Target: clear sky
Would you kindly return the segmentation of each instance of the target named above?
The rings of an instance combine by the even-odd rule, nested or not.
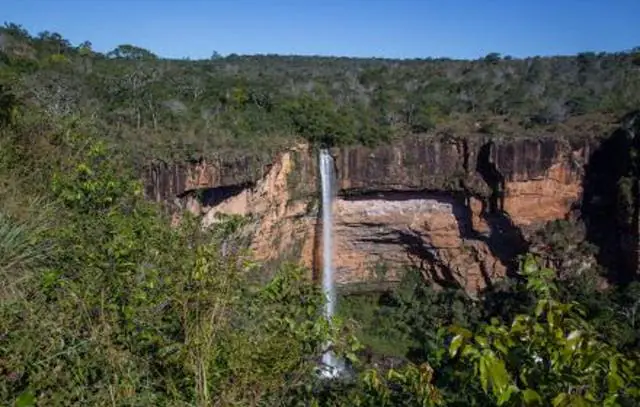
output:
[[[618,51],[640,46],[640,0],[0,0],[0,19],[21,24],[32,33],[48,30],[58,32],[76,44],[89,39],[97,51],[108,51],[119,44],[128,43],[147,48],[164,57],[208,58],[214,50],[224,55],[231,53],[250,54],[263,53],[405,58],[428,57],[475,58],[494,52],[515,56],[571,54],[583,51]]]

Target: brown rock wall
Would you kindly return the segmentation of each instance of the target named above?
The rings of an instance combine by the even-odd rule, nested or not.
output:
[[[480,136],[463,138],[412,137],[393,145],[373,148],[353,147],[331,150],[335,160],[338,196],[334,205],[334,254],[337,282],[343,284],[376,280],[393,281],[399,278],[398,272],[405,266],[417,266],[427,277],[443,285],[461,285],[472,291],[480,289],[504,274],[510,262],[521,247],[522,229],[532,229],[550,220],[565,218],[582,193],[583,168],[593,142],[589,140],[573,144],[559,138],[521,139],[489,139]],[[205,212],[203,224],[215,228],[215,213],[233,213],[254,217],[252,249],[257,259],[268,262],[288,257],[318,271],[321,266],[320,232],[322,225],[318,218],[317,197],[317,154],[306,146],[296,146],[263,168],[264,176],[238,170],[221,171],[222,167],[202,163],[186,169],[175,165],[173,170],[150,172],[148,194],[156,193],[154,199],[187,193],[187,206],[194,212]],[[215,194],[219,199],[199,203],[189,191],[206,188],[220,190]],[[237,188],[237,180],[250,183],[244,188]]]

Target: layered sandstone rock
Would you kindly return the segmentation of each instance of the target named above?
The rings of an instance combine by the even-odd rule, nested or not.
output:
[[[220,214],[233,214],[253,217],[250,227],[252,242],[251,248],[256,258],[263,261],[288,259],[301,262],[308,267],[313,267],[313,254],[316,247],[316,238],[317,208],[312,207],[313,199],[295,199],[292,195],[295,191],[291,188],[292,174],[302,175],[311,173],[303,166],[306,161],[296,161],[292,157],[301,154],[307,154],[307,146],[299,146],[278,156],[269,169],[265,177],[257,181],[255,185],[241,190],[209,208],[200,206],[191,209],[197,212],[205,212],[202,222],[205,227],[215,227]]]
[[[241,186],[248,187],[267,173],[274,158],[270,156],[247,155],[241,158],[234,157],[230,158],[220,157],[181,162],[172,162],[158,161],[147,164],[142,170],[145,187],[146,198],[161,202],[172,202],[177,197],[182,196],[185,192],[200,189]]]
[[[426,277],[439,283],[461,285],[472,291],[479,290],[504,273],[514,258],[524,247],[523,235],[550,220],[565,218],[582,193],[582,170],[594,144],[590,139],[575,144],[559,138],[524,139],[490,139],[478,137],[412,137],[393,145],[374,148],[354,147],[331,150],[336,166],[338,196],[334,204],[336,278],[338,283],[394,281],[405,266],[418,267]],[[257,259],[269,262],[285,258],[297,261],[316,270],[320,268],[320,227],[317,199],[317,154],[304,145],[281,154],[261,171],[239,177],[245,184],[224,184],[224,174],[215,175],[215,168],[202,165],[170,184],[168,191],[156,192],[156,196],[183,195],[189,209],[204,214],[204,225],[215,227],[216,213],[249,215],[254,218],[252,248]],[[147,191],[159,189],[156,175]]]
[[[495,258],[485,240],[474,238],[468,216],[468,208],[457,199],[435,194],[410,194],[397,193],[354,199],[338,199],[335,210],[336,266],[339,284],[367,281],[393,281],[400,277],[399,272],[404,265],[418,268],[426,278],[442,285],[461,285],[472,291],[482,288],[495,277],[504,273],[504,266]]]

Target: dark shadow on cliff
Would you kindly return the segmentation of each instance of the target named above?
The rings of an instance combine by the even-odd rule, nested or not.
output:
[[[194,196],[203,207],[212,207],[220,204],[225,200],[238,195],[244,190],[252,188],[254,185],[251,183],[243,183],[234,185],[209,188],[192,189],[185,191],[177,197],[180,198],[184,198],[188,196]]]
[[[517,257],[527,251],[528,245],[520,229],[512,221],[510,217],[504,210],[504,197],[505,181],[504,177],[497,168],[491,157],[493,141],[485,144],[480,148],[476,165],[476,171],[490,188],[492,194],[487,198],[483,199],[479,197],[483,201],[482,216],[489,226],[491,230],[488,236],[479,233],[470,226],[467,234],[478,240],[485,242],[494,256],[500,260],[507,268],[508,275],[514,276],[518,268]],[[469,219],[466,224],[471,225],[471,210],[467,205],[466,212],[460,215]],[[485,277],[490,282],[489,275]]]
[[[587,227],[587,240],[598,247],[597,261],[607,270],[606,278],[613,283],[624,283],[634,279],[637,260],[634,254],[637,247],[637,227],[638,192],[636,186],[637,174],[633,174],[633,165],[632,150],[637,141],[634,142],[633,133],[621,127],[608,138],[602,141],[598,148],[592,153],[585,168],[584,189],[581,210],[581,218]],[[620,194],[621,181],[624,177],[631,179],[633,184],[629,190],[632,208],[625,208],[628,204]],[[629,221],[621,220],[621,211],[629,211],[627,215],[633,218]]]
[[[410,230],[404,231],[396,230],[392,232],[379,233],[360,241],[369,243],[397,245],[405,248],[407,255],[410,259],[411,265],[422,273],[426,279],[430,280],[443,287],[454,288],[462,288],[458,279],[456,279],[455,272],[446,264],[439,259],[436,249],[428,245],[423,239],[419,232]],[[423,190],[411,191],[387,190],[385,191],[376,191],[358,192],[345,196],[341,196],[342,199],[353,201],[366,200],[376,200],[392,202],[414,200],[431,200],[441,204],[449,204],[457,221],[460,236],[465,237],[464,233],[467,229],[466,220],[461,216],[462,198],[455,193]],[[370,228],[384,228],[383,224],[364,222],[358,222],[359,227],[364,226]]]
[[[428,191],[404,191],[391,190],[387,191],[372,191],[340,197],[352,201],[365,200],[402,201],[418,199],[423,200],[432,200],[442,203],[451,205],[452,213],[456,219],[460,237],[466,240],[477,240],[486,244],[492,255],[507,267],[509,274],[517,270],[517,256],[526,251],[527,246],[520,229],[513,225],[508,216],[500,209],[502,204],[498,192],[493,195],[493,207],[497,211],[492,214],[488,208],[483,208],[484,217],[491,229],[491,233],[486,235],[479,233],[473,229],[471,212],[466,201],[468,196],[460,192]],[[460,288],[461,275],[456,278],[456,272],[440,260],[435,249],[426,244],[418,232],[410,231],[389,233],[376,235],[363,241],[370,243],[402,245],[412,259],[420,259],[419,264],[412,264],[418,269],[435,282],[443,287]],[[493,186],[492,190],[500,192],[503,182],[502,177],[494,167],[488,167],[485,173]],[[490,270],[481,268],[482,277],[486,286],[491,287],[493,283]],[[383,226],[368,222],[358,222],[360,226],[372,227]]]
[[[487,209],[489,213],[496,213],[502,211],[504,204],[504,195],[505,181],[503,176],[498,170],[492,160],[491,153],[494,145],[493,142],[488,142],[480,147],[476,164],[476,172],[480,174],[482,178],[489,187],[491,191],[491,195],[488,199],[489,208],[487,208],[482,212],[487,212]]]
[[[410,264],[424,274],[425,279],[432,281],[443,287],[452,288],[462,288],[452,269],[438,258],[436,250],[427,244],[418,233],[410,231],[404,231],[397,230],[390,232],[380,233],[369,238],[361,239],[362,242],[377,244],[400,245],[405,248],[407,254],[412,264]],[[369,226],[375,226],[376,224],[370,223]]]

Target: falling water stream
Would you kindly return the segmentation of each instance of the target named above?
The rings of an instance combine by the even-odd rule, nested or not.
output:
[[[333,238],[332,229],[333,225],[332,212],[334,173],[334,165],[333,158],[326,149],[321,149],[319,159],[320,165],[322,204],[322,228],[323,234],[322,238],[323,258],[323,290],[327,298],[325,305],[324,314],[327,319],[331,320],[335,312],[336,296],[333,274]],[[337,377],[342,369],[339,362],[331,350],[329,350],[322,356],[322,362],[324,366],[322,374],[325,377]]]

